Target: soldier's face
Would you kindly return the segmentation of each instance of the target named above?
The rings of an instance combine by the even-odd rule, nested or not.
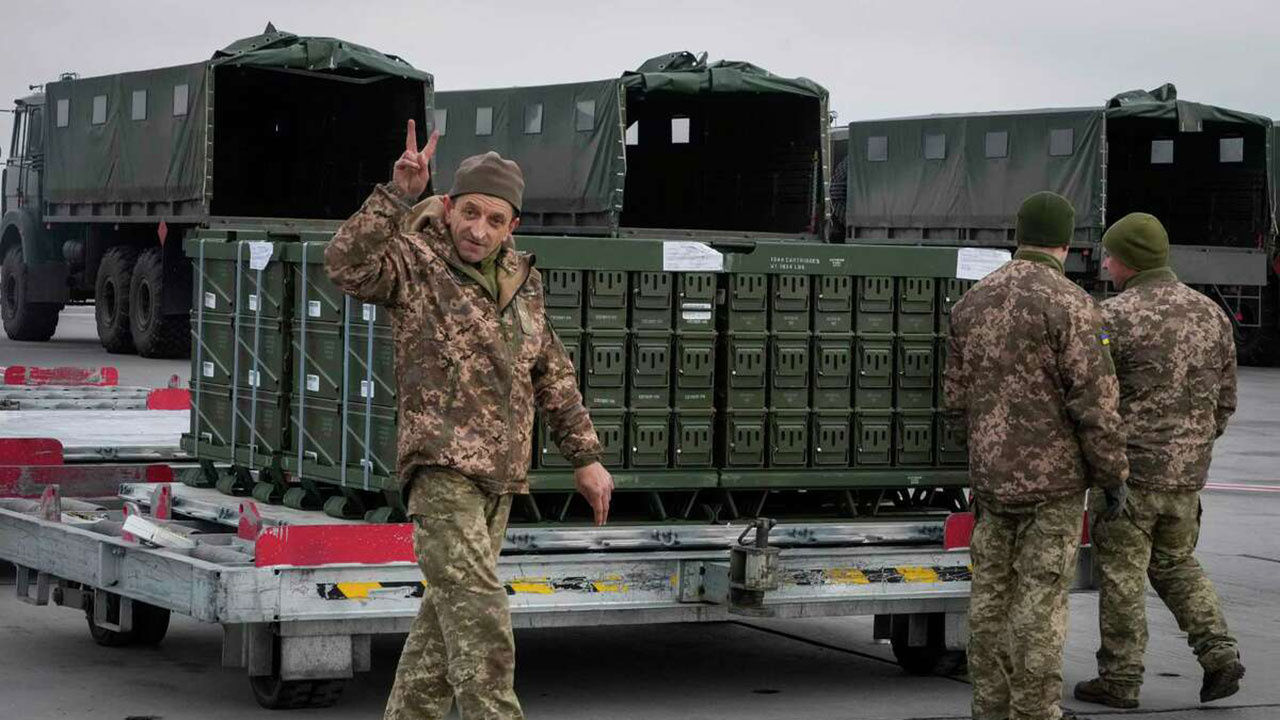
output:
[[[460,258],[466,262],[473,263],[479,262],[493,253],[506,238],[515,230],[519,223],[510,204],[504,200],[483,194],[467,194],[452,200],[446,199],[446,219],[453,242]]]

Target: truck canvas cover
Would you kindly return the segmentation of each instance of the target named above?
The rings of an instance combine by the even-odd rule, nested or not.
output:
[[[524,229],[597,232],[628,228],[671,228],[779,233],[817,232],[823,218],[826,172],[824,166],[826,90],[806,78],[780,78],[746,62],[722,61],[709,64],[685,51],[657,57],[616,79],[548,86],[443,92],[436,96],[436,125],[443,133],[436,176],[438,189],[447,191],[458,163],[467,156],[492,149],[519,162],[525,174]]]
[[[339,217],[350,210],[356,192],[337,191],[330,184],[357,180],[366,194],[375,174],[381,180],[398,151],[391,139],[396,127],[402,149],[404,120],[411,116],[423,121],[432,86],[432,76],[393,56],[337,39],[299,36],[269,27],[263,34],[239,40],[200,63],[84,79],[64,80],[48,84],[49,128],[46,198],[52,205],[94,203],[212,203],[200,214],[312,217]],[[378,128],[363,129],[372,123],[355,115],[377,115]],[[371,166],[371,143],[379,153],[376,174]],[[361,131],[364,137],[350,137],[351,130]]]

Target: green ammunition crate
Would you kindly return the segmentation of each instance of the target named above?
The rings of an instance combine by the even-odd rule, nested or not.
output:
[[[847,409],[851,407],[854,358],[854,342],[852,334],[817,334],[813,342],[813,408],[818,409]]]
[[[811,435],[813,466],[830,467],[848,467],[850,463],[851,437],[851,415],[847,412],[818,411],[814,412]]]
[[[385,478],[392,476],[397,466],[397,443],[398,423],[396,409],[374,406],[367,407],[363,402],[347,402],[345,418],[341,401],[317,400],[308,403],[301,424],[301,431],[295,426],[294,433],[301,435],[292,439],[292,452],[286,454],[286,467],[297,467],[297,457],[301,454],[304,470],[331,481],[338,481],[349,487],[365,485],[365,465],[370,477]]]
[[[627,468],[665,468],[670,465],[671,447],[671,412],[665,410],[633,410],[629,415],[628,451]]]
[[[341,396],[343,385],[343,368],[344,336],[341,324],[327,322],[310,322],[304,330],[301,326],[295,326],[292,332],[292,354],[295,364],[291,392],[296,398],[303,396],[309,401],[313,399],[338,400]]]
[[[934,278],[907,277],[899,279],[898,284],[899,291],[897,329],[898,334],[932,334],[935,330],[935,300],[936,292]]]
[[[354,330],[358,327],[366,330],[371,323],[375,329],[392,327],[390,312],[378,305],[370,303],[365,303],[350,297],[346,296],[344,300],[344,320],[345,326]]]
[[[901,466],[927,466],[933,464],[935,413],[931,410],[905,410],[897,413],[896,424],[896,465]]]
[[[630,335],[631,345],[628,397],[630,408],[668,408],[671,402],[672,336],[671,332],[635,332]]]
[[[583,327],[583,275],[581,270],[546,269],[542,270],[544,293],[544,303],[547,316],[556,331],[579,330]]]
[[[253,454],[267,459],[273,454],[287,451],[289,423],[287,396],[277,393],[259,391],[255,394],[250,390],[222,386],[202,385],[201,390],[192,392],[191,433],[198,441],[212,446],[229,450],[234,443],[236,450],[246,450],[253,446]]]
[[[936,339],[931,335],[900,335],[897,339],[897,407],[901,409],[932,409],[934,405],[936,369],[935,365]]]
[[[324,265],[324,252],[327,242],[293,242],[286,245],[283,254],[294,290],[294,299],[290,315],[295,325],[300,324],[304,317],[307,322],[342,323],[347,296],[330,281]]]
[[[735,410],[762,410],[766,405],[767,383],[768,336],[762,333],[751,333],[741,334],[730,332],[723,334],[724,350],[720,355],[721,373],[725,390],[723,403],[725,408]]]
[[[810,310],[811,284],[809,275],[791,274],[770,275],[770,330],[775,333],[801,333],[810,331]]]
[[[583,380],[583,358],[582,354],[583,334],[580,330],[571,330],[553,329],[559,339],[574,367],[576,380],[581,389]]]
[[[261,271],[252,269],[248,262],[249,250],[245,249],[243,259],[239,264],[240,282],[240,290],[236,305],[236,313],[242,316],[255,316],[265,319],[280,319],[288,316],[290,307],[289,284],[286,280],[285,263],[277,258],[282,255],[285,245],[278,243],[273,246],[272,260]]]
[[[895,301],[894,286],[894,277],[864,276],[857,279],[857,300],[855,329],[859,334],[870,333],[882,334],[892,332],[893,328]]]
[[[609,410],[591,409],[590,416],[603,450],[601,462],[608,468],[624,468],[626,425],[626,413],[621,410]],[[571,464],[563,458],[544,418],[540,418],[538,425],[539,436],[536,443],[539,455],[537,467],[550,469],[555,468],[570,468]]]
[[[948,417],[945,411],[939,411],[936,415],[937,464],[942,465],[964,465],[968,462],[967,434],[963,425],[965,421],[963,417]]]
[[[859,410],[868,409],[888,409],[892,407],[892,394],[894,374],[893,336],[889,334],[859,335],[854,341],[856,363],[855,368],[856,372],[853,399],[854,407]]]
[[[944,335],[949,334],[951,314],[955,304],[964,293],[975,285],[977,281],[956,279],[946,279],[939,282],[939,333]]]
[[[375,326],[371,343],[367,325],[355,324],[350,329],[347,395],[348,401],[362,403],[370,394],[373,405],[393,408],[397,406],[397,384],[395,372],[393,332],[389,329]]]
[[[741,333],[764,333],[767,329],[768,275],[755,273],[740,273],[728,275],[727,327],[730,332]]]
[[[817,282],[813,326],[814,331],[821,334],[826,333],[846,334],[853,332],[853,296],[854,278],[847,275],[823,275],[816,278]]]
[[[670,331],[673,326],[673,274],[665,272],[636,272],[631,277],[631,330],[636,331]]]
[[[628,273],[624,271],[594,270],[588,272],[588,291],[586,297],[586,327],[590,329],[623,330],[627,329]]]
[[[809,450],[809,413],[805,410],[779,410],[769,412],[769,430],[768,463],[769,467],[804,467],[808,464]]]
[[[289,354],[284,333],[285,327],[279,319],[260,319],[255,348],[254,318],[210,313],[204,313],[202,318],[194,318],[192,331],[199,337],[200,345],[192,350],[192,374],[203,382],[218,384],[231,384],[233,372],[239,386],[249,388],[256,386],[261,390],[271,392],[288,391],[284,385],[289,369],[287,363]]]
[[[808,333],[779,334],[770,336],[770,350],[769,389],[768,402],[770,407],[783,409],[806,408],[809,403],[809,379],[811,367],[811,345]]]
[[[856,411],[854,415],[853,432],[854,450],[853,463],[855,467],[870,466],[887,466],[893,463],[893,412],[886,410]]]
[[[233,255],[226,253],[225,243],[214,241],[205,241],[201,243],[187,243],[187,252],[193,264],[192,293],[192,324],[195,324],[198,313],[210,313],[231,314],[235,308],[235,291],[236,263]],[[202,243],[205,248],[205,256],[202,262],[198,255]]]
[[[675,328],[682,332],[715,332],[715,327],[716,273],[681,273],[676,275]]]
[[[593,331],[585,335],[583,396],[588,408],[625,409],[626,403],[628,334],[624,331]]]
[[[675,336],[675,347],[673,355],[675,363],[675,375],[673,405],[676,409],[711,409],[714,404],[715,391],[716,337],[714,333],[679,332]]]
[[[767,415],[764,411],[729,411],[719,417],[720,434],[717,442],[719,463],[722,467],[755,468],[763,467],[768,443],[766,435]]]
[[[705,467],[713,467],[715,458],[714,451],[715,416],[713,411],[696,411],[684,410],[673,413],[673,438],[674,442],[673,465],[678,468]]]

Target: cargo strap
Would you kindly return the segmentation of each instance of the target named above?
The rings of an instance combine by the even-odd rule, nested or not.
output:
[[[251,389],[250,418],[249,427],[249,458],[248,465],[251,469],[256,464],[256,450],[258,443],[258,433],[256,425],[258,390],[261,383],[260,332],[261,321],[260,316],[263,305],[262,268],[258,268],[255,272],[255,290],[257,294],[257,301],[253,319],[254,325],[252,359],[253,369],[249,378]]]
[[[197,293],[196,298],[197,302],[196,359],[194,370],[195,382],[195,395],[192,405],[192,453],[194,458],[199,458],[201,410],[200,406],[203,370],[204,332],[203,334],[204,302],[205,257],[205,238],[199,238]]]
[[[307,390],[306,386],[307,378],[307,329],[308,307],[308,253],[311,243],[304,241],[302,245],[301,289],[300,314],[301,318],[300,335],[300,347],[298,353],[298,367],[299,381],[298,385],[297,446],[297,462],[296,473],[300,479],[303,475],[303,470],[305,439],[304,426]]]
[[[238,307],[241,296],[241,275],[240,268],[246,243],[240,242],[237,246],[234,289],[235,293],[235,298],[232,304],[233,342],[231,388],[231,416],[232,420],[229,446],[232,460],[234,465],[238,427],[240,415],[238,402],[239,374],[239,357],[240,327]]]
[[[351,327],[350,320],[352,309],[351,297],[344,294],[343,331],[343,361],[341,405],[340,478],[341,485],[346,486],[347,464],[348,408],[349,395],[350,357],[350,337]]]
[[[370,447],[372,407],[372,402],[374,394],[373,361],[374,333],[374,322],[376,318],[376,306],[367,303],[362,306],[365,314],[367,335],[365,364],[366,378],[362,388],[365,399],[364,437],[363,448],[364,456],[362,460],[363,480],[363,489],[368,491],[372,463]]]

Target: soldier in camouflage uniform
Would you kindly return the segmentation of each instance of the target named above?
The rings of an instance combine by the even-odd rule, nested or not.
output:
[[[1111,335],[1121,394],[1121,413],[1127,432],[1131,492],[1123,518],[1099,525],[1093,537],[1101,572],[1100,603],[1101,646],[1097,656],[1100,677],[1076,685],[1077,699],[1124,708],[1136,707],[1144,672],[1143,657],[1148,637],[1145,610],[1146,577],[1172,612],[1204,669],[1201,702],[1234,695],[1244,672],[1213,587],[1193,555],[1200,529],[1199,491],[1206,481],[1214,440],[1223,433],[1236,405],[1235,349],[1230,321],[1214,301],[1181,283],[1168,266],[1169,241],[1165,230],[1154,216],[1136,212],[1119,220],[1104,234],[1105,266],[1122,293],[1103,302],[1104,321]]]
[[[597,525],[606,521],[613,481],[599,461],[602,449],[576,384],[574,367],[544,314],[542,281],[529,256],[516,251],[511,234],[517,225],[524,185],[519,167],[492,152],[463,160],[450,193],[414,204],[427,186],[436,135],[419,151],[413,121],[409,120],[405,151],[395,164],[392,182],[377,187],[360,210],[343,225],[325,251],[330,279],[355,298],[387,307],[393,321],[399,402],[398,470],[414,530],[414,547],[426,582],[425,595],[405,645],[385,715],[389,720],[443,718],[455,698],[464,719],[523,717],[514,689],[514,647],[506,590],[496,571],[513,494],[527,493],[535,406],[541,410],[563,454],[574,464],[577,487],[594,509]]]
[[[1113,515],[1120,511],[1128,471],[1118,411],[1119,391],[1103,335],[1100,312],[1091,298],[1064,276],[1063,263],[1074,228],[1074,210],[1064,197],[1043,191],[1027,198],[1019,210],[1015,232],[1019,247],[1014,258],[970,289],[954,307],[944,389],[948,420],[966,423],[976,520],[971,545],[973,575],[969,621],[969,670],[974,690],[972,713],[975,720],[1055,720],[1060,717],[1062,647],[1067,623],[1067,593],[1075,574],[1075,558],[1081,534],[1086,488],[1092,485],[1106,489]]]

